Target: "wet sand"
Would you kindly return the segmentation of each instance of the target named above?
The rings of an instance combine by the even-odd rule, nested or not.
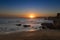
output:
[[[8,34],[0,35],[0,40],[60,40],[60,31],[54,30],[56,31],[52,30],[54,31],[50,30],[46,31],[47,30],[40,30],[42,31],[37,31],[25,32],[17,32]]]

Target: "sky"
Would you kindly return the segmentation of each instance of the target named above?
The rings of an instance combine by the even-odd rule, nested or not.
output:
[[[56,16],[56,14],[60,12],[60,0],[0,0],[0,16],[8,16],[6,17],[10,16],[14,17],[12,16],[22,17],[26,17],[32,14],[33,15],[38,16],[36,17],[41,16]]]

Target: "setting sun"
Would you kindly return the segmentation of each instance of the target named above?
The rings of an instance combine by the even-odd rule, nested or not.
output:
[[[31,15],[30,18],[34,18],[35,17]]]
[[[31,18],[35,18],[35,16],[33,15],[28,16]]]

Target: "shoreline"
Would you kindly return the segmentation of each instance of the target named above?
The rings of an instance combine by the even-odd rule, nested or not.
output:
[[[27,32],[18,32],[5,35],[0,35],[0,40],[60,40],[60,31],[52,31],[50,30],[46,31],[42,30],[44,31],[39,31]]]

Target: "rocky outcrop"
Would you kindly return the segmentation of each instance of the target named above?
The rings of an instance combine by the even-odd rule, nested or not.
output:
[[[31,25],[23,25],[23,27],[31,27]]]

